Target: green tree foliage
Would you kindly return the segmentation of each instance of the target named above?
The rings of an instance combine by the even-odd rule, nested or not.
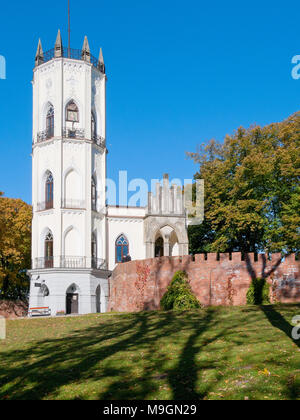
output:
[[[270,287],[266,280],[261,278],[257,278],[259,279],[253,279],[251,283],[250,287],[247,293],[247,304],[252,305],[266,305],[270,303]]]
[[[196,309],[201,308],[201,305],[197,299],[193,294],[190,285],[189,285],[186,273],[178,270],[175,274],[166,292],[162,298],[160,303],[162,310],[185,310]]]
[[[251,252],[266,250],[273,252],[298,252],[300,247],[300,111],[281,123],[275,123],[264,127],[254,126],[248,129],[240,128],[231,136],[227,135],[223,144],[219,144],[215,140],[211,140],[209,144],[201,146],[198,153],[187,153],[200,167],[194,179],[205,179],[205,221],[203,225],[190,227],[189,233],[192,253],[203,252],[230,252],[234,251]]]
[[[29,289],[29,279],[25,271],[30,267],[31,255],[31,230],[32,208],[22,200],[16,199],[4,198],[2,192],[0,200],[0,299],[26,299]]]

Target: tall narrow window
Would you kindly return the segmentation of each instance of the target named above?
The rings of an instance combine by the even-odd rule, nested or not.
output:
[[[124,235],[120,235],[116,242],[116,263],[119,263],[124,261],[129,255],[129,243],[127,239]]]
[[[45,189],[45,207],[46,209],[50,209],[53,208],[53,177],[51,172],[49,172],[46,180]]]
[[[53,268],[53,237],[52,232],[49,232],[46,237],[45,240],[44,256],[45,258],[45,268]]]
[[[77,106],[73,100],[69,102],[66,108],[66,121],[71,122],[79,122],[79,111]]]
[[[94,177],[92,177],[91,186],[91,191],[92,205],[92,209],[93,211],[97,211],[97,189],[96,182]]]
[[[97,239],[95,233],[92,233],[91,251],[92,259],[92,266],[93,268],[97,268]]]
[[[92,112],[91,117],[91,135],[92,140],[95,140],[96,138],[97,130],[96,125],[96,121],[94,112]]]
[[[49,139],[53,137],[54,137],[54,109],[52,105],[50,105],[50,106],[47,113],[46,120],[46,138]]]

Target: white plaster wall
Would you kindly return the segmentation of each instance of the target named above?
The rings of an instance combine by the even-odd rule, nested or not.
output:
[[[97,277],[89,270],[54,270],[35,271],[31,273],[30,298],[29,307],[49,306],[52,316],[55,316],[57,312],[66,311],[66,294],[69,287],[74,284],[77,286],[79,295],[79,314],[96,313],[96,289],[99,284],[101,288],[101,312],[104,313],[107,309],[109,289],[108,281],[106,277]],[[49,296],[44,298],[39,295],[40,288],[33,286],[36,282],[47,285],[49,292]]]
[[[62,129],[73,124],[65,121],[65,112],[66,106],[70,100],[74,100],[79,108],[79,122],[74,124],[74,128],[85,130],[85,138],[89,140],[91,136],[91,110],[96,115],[97,129],[97,134],[105,137],[106,126],[105,107],[105,90],[106,78],[89,63],[70,59],[58,58],[35,68],[33,80],[33,138],[34,142],[33,153],[32,188],[32,200],[34,209],[32,235],[32,259],[44,256],[44,234],[48,228],[52,231],[54,238],[54,255],[58,262],[59,256],[66,255],[91,257],[91,233],[95,223],[100,240],[99,249],[101,254],[100,258],[105,258],[105,221],[93,222],[94,217],[91,208],[91,175],[96,172],[98,187],[98,198],[99,210],[105,206],[106,151],[101,151],[89,141],[71,139],[61,140]],[[51,171],[54,178],[54,209],[46,211],[37,212],[37,204],[45,201],[45,171]],[[37,134],[46,129],[46,119],[47,107],[50,102],[54,107],[54,138],[45,142],[36,144]],[[65,201],[70,204],[72,200],[84,202],[84,210],[80,211],[76,210],[72,211],[63,209]]]
[[[108,254],[109,270],[113,270],[116,265],[115,260],[115,243],[118,237],[122,234],[126,236],[129,242],[129,253],[133,261],[134,260],[140,260],[146,258],[146,249],[144,239],[144,221],[145,209],[143,208],[110,207],[108,209],[108,217],[107,221],[108,229]]]

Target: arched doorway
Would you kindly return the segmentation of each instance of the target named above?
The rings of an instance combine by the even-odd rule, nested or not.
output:
[[[67,289],[66,296],[66,314],[78,314],[79,312],[79,289],[77,285],[73,284]]]
[[[101,313],[101,288],[99,284],[96,290],[96,311],[97,313]]]
[[[164,242],[162,237],[160,236],[156,239],[155,244],[155,257],[160,257],[164,256]]]

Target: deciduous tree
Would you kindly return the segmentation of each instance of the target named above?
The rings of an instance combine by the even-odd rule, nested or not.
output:
[[[9,299],[21,299],[26,298],[29,287],[29,280],[26,271],[30,266],[31,244],[31,228],[32,210],[31,206],[19,199],[12,199],[3,197],[3,193],[1,193],[0,204],[0,298]]]
[[[191,252],[228,252],[232,251],[253,252],[263,250],[272,251],[298,252],[300,245],[300,189],[299,185],[300,177],[300,111],[286,120],[280,123],[275,123],[264,127],[254,126],[247,129],[241,127],[232,135],[227,135],[223,144],[218,143],[213,139],[206,146],[201,146],[197,153],[187,153],[200,167],[194,178],[201,178],[205,180],[205,223],[201,226],[190,227]]]

